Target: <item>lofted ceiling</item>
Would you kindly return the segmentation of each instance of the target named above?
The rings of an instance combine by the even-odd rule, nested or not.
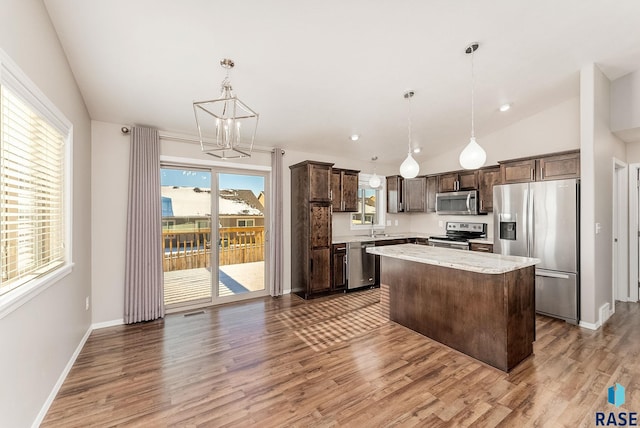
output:
[[[544,109],[579,95],[579,70],[593,62],[612,80],[640,68],[640,2],[636,0],[486,0],[328,0],[317,2],[293,0],[247,1],[189,0],[44,0],[92,119],[126,125],[136,124],[156,127],[168,133],[197,135],[191,102],[217,98],[225,71],[218,65],[221,58],[232,58],[236,65],[229,75],[237,96],[261,115],[255,145],[319,153],[331,153],[364,161],[376,155],[386,162],[399,162],[406,156],[408,141],[408,107],[402,93],[411,88],[416,94],[411,103],[413,144],[424,149],[416,158],[420,161],[434,154],[464,147],[468,141],[470,126],[471,61],[464,51],[469,42],[478,41],[481,45],[475,56],[476,134],[480,143],[483,136]],[[507,101],[514,106],[507,113],[498,112],[498,107]],[[348,138],[353,132],[362,136],[357,143]]]

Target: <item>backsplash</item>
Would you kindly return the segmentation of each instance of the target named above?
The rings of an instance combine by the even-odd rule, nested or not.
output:
[[[472,216],[466,215],[461,216],[439,215],[432,213],[419,214],[415,213],[410,214],[402,213],[400,214],[386,214],[386,220],[387,224],[383,229],[388,233],[400,233],[409,232],[441,235],[445,233],[445,225],[447,221],[456,221],[474,223],[487,223],[487,237],[491,240],[493,236],[493,214]],[[363,235],[367,233],[363,230],[351,230],[350,225],[351,217],[351,213],[336,213],[334,212],[332,216],[332,232],[333,236]]]

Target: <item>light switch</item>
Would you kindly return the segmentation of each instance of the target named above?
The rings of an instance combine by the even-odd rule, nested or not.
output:
[[[398,226],[399,222],[396,218],[395,222],[395,226]]]

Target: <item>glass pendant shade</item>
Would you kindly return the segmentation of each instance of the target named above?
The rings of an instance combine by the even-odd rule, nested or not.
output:
[[[411,153],[408,153],[407,158],[403,162],[400,167],[400,173],[403,178],[414,178],[418,175],[419,169],[419,165],[416,161],[412,156]]]
[[[378,188],[381,184],[381,179],[375,172],[370,178],[368,183],[371,188]]]
[[[475,169],[479,168],[483,166],[486,160],[486,153],[482,147],[477,143],[475,138],[472,137],[469,143],[461,153],[459,157],[459,162],[461,166],[465,169]]]

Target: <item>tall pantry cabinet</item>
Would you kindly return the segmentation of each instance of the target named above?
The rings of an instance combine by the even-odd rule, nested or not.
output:
[[[331,290],[331,218],[332,214],[331,187],[332,163],[305,161],[291,166],[291,268],[292,274],[291,283],[292,291],[305,299],[315,294]]]

